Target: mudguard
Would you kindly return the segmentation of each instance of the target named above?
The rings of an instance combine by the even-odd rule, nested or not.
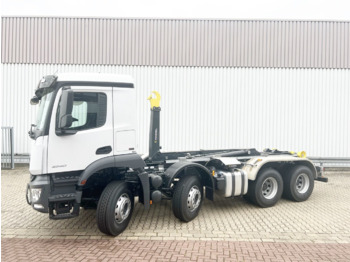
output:
[[[264,167],[266,167],[275,163],[288,163],[292,164],[293,163],[308,166],[312,172],[315,179],[316,179],[317,174],[316,169],[312,162],[308,159],[306,158],[302,158],[290,155],[269,155],[267,156],[260,156],[252,158],[248,161],[247,161],[242,169],[243,170],[248,174],[248,179],[254,181],[256,178],[259,171]]]
[[[176,177],[177,177],[184,172],[184,176],[189,175],[195,173],[199,175],[202,178],[203,184],[206,188],[206,196],[209,200],[213,200],[214,198],[214,182],[212,177],[208,169],[202,165],[195,163],[183,161],[184,162],[179,162],[175,163],[168,168],[165,172],[165,176],[163,184],[165,188],[170,188],[171,184]]]
[[[83,185],[84,181],[88,180],[88,178],[98,171],[102,169],[114,167],[120,167],[131,168],[135,169],[142,168],[146,166],[145,162],[142,159],[138,154],[128,154],[124,155],[112,156],[100,159],[90,164],[82,173],[79,178],[78,185]]]

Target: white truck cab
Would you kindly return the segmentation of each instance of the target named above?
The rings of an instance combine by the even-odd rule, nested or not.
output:
[[[137,151],[136,136],[136,102],[133,78],[126,76],[99,74],[57,74],[59,75],[45,77],[41,80],[37,94],[41,99],[36,126],[32,126],[31,135],[34,140],[31,154],[30,171],[32,175],[82,170],[95,161],[104,157],[122,154],[130,154]],[[65,92],[71,92],[73,101],[71,116],[60,119],[61,97]],[[58,126],[63,120],[67,121],[66,128],[62,131]],[[51,82],[50,86],[46,87]]]

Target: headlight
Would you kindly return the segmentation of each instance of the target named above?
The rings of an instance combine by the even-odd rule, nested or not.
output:
[[[40,198],[42,190],[43,189],[36,188],[35,189],[31,189],[32,202],[37,202]]]

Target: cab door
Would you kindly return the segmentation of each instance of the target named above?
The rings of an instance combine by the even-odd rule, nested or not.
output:
[[[112,114],[113,110],[112,93],[112,87],[98,86],[70,86],[74,93],[74,98],[72,114],[73,120],[72,124],[67,130],[71,130],[65,134],[60,134],[57,132],[57,115],[60,105],[60,99],[62,92],[62,87],[58,94],[53,109],[50,125],[48,147],[48,172],[53,173],[69,171],[82,170],[95,161],[99,159],[113,155],[113,123]]]

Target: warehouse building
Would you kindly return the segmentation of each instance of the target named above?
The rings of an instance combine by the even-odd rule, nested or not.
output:
[[[350,157],[350,89],[350,23],[345,21],[280,21],[258,20],[195,20],[153,19],[82,18],[45,17],[2,17],[1,55],[2,67],[1,93],[2,126],[14,127],[14,152],[19,155],[30,154],[31,142],[27,133],[35,119],[37,107],[31,106],[29,102],[40,79],[44,75],[60,72],[93,72],[127,74],[134,78],[137,95],[138,135],[140,153],[148,151],[149,105],[146,99],[152,90],[158,90],[162,96],[161,107],[161,144],[164,151],[235,148],[277,148],[281,150],[306,151],[308,155],[320,157]]]

